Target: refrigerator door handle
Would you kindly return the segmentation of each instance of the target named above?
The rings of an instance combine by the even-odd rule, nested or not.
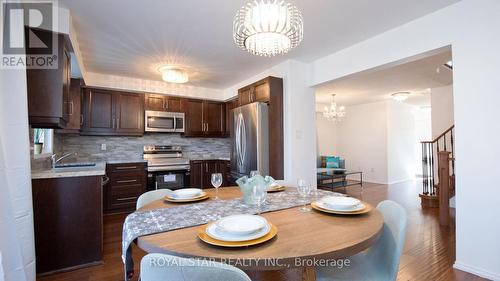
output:
[[[242,164],[241,161],[241,121],[242,115],[241,113],[237,115],[236,125],[235,132],[235,138],[236,146],[235,144],[236,154],[236,160],[238,168],[239,169],[240,169]]]
[[[241,134],[241,139],[240,144],[241,146],[240,151],[241,157],[241,161],[242,167],[245,162],[246,154],[246,139],[247,141],[245,121],[243,115],[241,115],[241,130],[240,128]]]

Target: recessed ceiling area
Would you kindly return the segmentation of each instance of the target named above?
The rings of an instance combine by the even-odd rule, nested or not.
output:
[[[452,59],[451,49],[446,51],[423,58],[394,66],[350,75],[320,86],[316,90],[316,103],[321,105],[330,103],[332,94],[336,94],[335,99],[338,104],[345,105],[353,105],[381,101],[391,99],[391,94],[402,91],[411,93],[409,98],[405,102],[413,105],[422,106],[426,106],[430,105],[430,88],[440,87],[449,85],[453,83],[452,70],[443,65]]]
[[[460,0],[381,0],[373,1],[363,0],[357,1],[335,0],[290,0],[302,11],[304,22],[304,37],[302,43],[286,55],[269,58],[255,56],[241,50],[234,44],[232,36],[233,18],[237,10],[244,4],[244,0],[185,0],[181,1],[161,0],[138,1],[132,0],[88,0],[84,1],[70,0],[60,0],[58,4],[70,10],[79,43],[83,61],[86,71],[98,73],[161,81],[161,75],[157,70],[160,65],[175,65],[187,71],[189,75],[189,85],[220,89],[224,89],[285,60],[292,59],[308,62],[342,49],[459,1]]]

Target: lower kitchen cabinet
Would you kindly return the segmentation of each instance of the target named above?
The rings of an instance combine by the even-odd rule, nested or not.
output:
[[[190,162],[190,181],[191,187],[198,188],[212,188],[211,179],[211,175],[214,173],[222,173],[223,178],[223,182],[222,186],[228,186],[230,179],[230,161],[224,160],[194,160]]]
[[[147,178],[146,163],[140,162],[136,163],[107,164],[106,173],[109,178],[108,182],[104,188],[104,199],[105,213],[111,213],[130,212],[135,210],[137,199],[142,193],[146,192]]]
[[[36,270],[38,274],[44,274],[98,264],[102,262],[102,239],[103,235],[102,220],[102,176],[85,176],[83,177],[73,177],[38,179],[32,180],[32,188],[35,236]]]

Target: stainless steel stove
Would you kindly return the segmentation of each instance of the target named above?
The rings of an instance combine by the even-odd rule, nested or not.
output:
[[[183,188],[190,187],[189,183],[190,171],[189,159],[183,157],[182,148],[181,146],[151,145],[146,145],[143,149],[143,158],[148,161],[148,190],[167,188],[173,190]]]

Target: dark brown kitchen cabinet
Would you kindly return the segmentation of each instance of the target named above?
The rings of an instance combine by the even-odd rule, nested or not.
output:
[[[205,135],[205,125],[203,116],[204,100],[199,100],[189,99],[185,101],[186,116],[185,119],[185,132],[184,136],[191,137],[189,136],[197,137]]]
[[[145,94],[145,109],[148,110],[154,111],[177,112],[184,112],[182,105],[182,98],[176,97],[157,94]]]
[[[79,133],[83,120],[83,116],[81,110],[81,103],[82,95],[81,93],[83,84],[83,80],[77,79],[72,78],[70,84],[69,99],[68,103],[69,107],[69,113],[68,115],[69,119],[65,128],[57,131],[59,133]]]
[[[98,264],[102,263],[102,240],[103,236],[102,219],[102,176],[84,176],[82,177],[73,177],[38,179],[32,180],[32,192],[35,240],[36,268],[37,273],[42,274],[54,273],[60,271]],[[84,243],[76,240],[84,238]]]
[[[222,186],[227,186],[229,182],[230,162],[225,160],[194,160],[190,162],[190,183],[192,187],[197,188],[212,188],[211,179],[211,175],[214,173],[221,173],[223,177],[223,182]]]
[[[255,102],[264,102],[266,103],[270,101],[270,80],[271,79],[267,78],[245,87],[239,90],[238,92],[239,106]]]
[[[117,92],[115,95],[115,123],[116,133],[119,135],[143,135],[144,131],[144,110],[143,99],[141,94],[121,92]]]
[[[50,69],[26,69],[27,84],[29,124],[33,127],[44,128],[65,128],[70,118],[70,64],[71,60],[70,58],[69,43],[63,35],[48,31],[26,28],[26,38],[25,42],[29,42],[28,38],[28,34],[32,32],[45,41],[44,39],[53,40],[49,38],[57,37],[57,55],[56,68]],[[30,49],[30,53],[36,54],[36,49]]]
[[[83,93],[82,105],[83,113],[83,124],[81,130],[81,135],[112,135],[135,136],[141,136],[144,132],[144,100],[141,94],[98,89],[86,88]]]
[[[238,97],[234,99],[230,100],[225,103],[225,111],[226,109],[225,118],[226,119],[225,132],[226,136],[229,137],[232,135],[232,130],[233,126],[234,118],[232,110],[237,107],[239,106],[239,102]]]
[[[109,164],[106,165],[106,174],[109,178],[108,182],[104,187],[104,205],[105,213],[114,213],[135,211],[136,203],[138,198],[142,193],[146,192],[147,178],[146,163],[139,162],[137,163],[131,163]]]
[[[189,137],[225,137],[226,135],[225,131],[226,125],[225,115],[226,113],[225,103],[212,101],[208,101],[192,99],[188,99],[183,102],[186,113],[186,127],[184,136]]]

